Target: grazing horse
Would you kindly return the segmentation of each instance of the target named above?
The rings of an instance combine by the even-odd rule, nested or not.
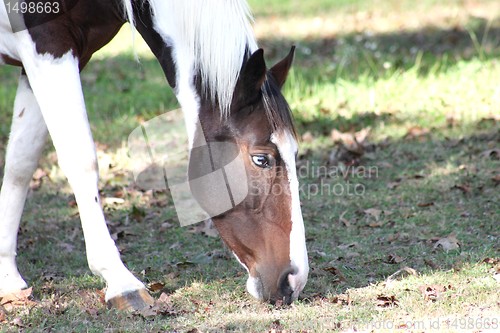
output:
[[[197,142],[215,143],[228,142],[235,146],[243,161],[249,189],[248,194],[231,209],[212,217],[214,223],[225,243],[248,272],[247,291],[256,298],[272,302],[292,303],[303,289],[308,276],[308,263],[295,162],[297,143],[290,110],[281,90],[292,62],[293,50],[284,59],[268,70],[265,64],[262,50],[257,47],[251,27],[248,7],[243,0],[32,0],[6,1],[0,7],[0,64],[22,66],[15,102],[0,198],[0,295],[28,287],[16,267],[16,238],[30,180],[37,164],[48,134],[50,134],[58,156],[59,165],[70,183],[77,202],[85,239],[87,259],[91,271],[104,279],[107,286],[105,297],[108,305],[120,309],[140,309],[153,303],[143,284],[123,265],[116,247],[108,232],[97,188],[98,172],[95,148],[88,121],[79,74],[94,53],[112,39],[125,22],[129,22],[144,39],[157,59],[183,110],[189,141],[192,148],[197,147]],[[206,163],[194,163],[197,149],[192,149],[189,166],[190,178],[209,173]],[[211,191],[202,186],[193,190],[194,197],[202,197]],[[212,164],[223,164],[224,152]]]

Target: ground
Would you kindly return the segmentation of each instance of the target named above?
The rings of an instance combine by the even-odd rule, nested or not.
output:
[[[292,44],[297,45],[296,61],[284,92],[292,108],[301,138],[298,168],[311,269],[309,281],[299,301],[288,307],[277,307],[256,302],[244,290],[246,274],[219,239],[199,227],[179,227],[168,191],[142,191],[132,181],[126,145],[128,135],[139,123],[177,107],[174,96],[167,88],[160,69],[139,38],[135,45],[141,61],[137,64],[131,51],[130,34],[126,29],[90,63],[82,75],[88,111],[99,152],[102,179],[100,186],[110,229],[129,268],[146,283],[160,304],[150,312],[129,314],[107,309],[103,301],[103,282],[92,275],[86,265],[83,238],[74,199],[56,163],[57,159],[50,143],[34,177],[19,236],[19,269],[32,288],[17,300],[0,300],[0,331],[65,331],[84,332],[121,331],[253,331],[257,332],[320,331],[383,331],[418,332],[492,331],[500,322],[499,276],[500,168],[500,22],[498,1],[404,1],[250,0],[256,16],[255,30],[270,64],[285,55]],[[0,67],[0,166],[3,162],[18,69]]]

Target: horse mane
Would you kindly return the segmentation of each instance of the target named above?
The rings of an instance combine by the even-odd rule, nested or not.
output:
[[[243,64],[247,57],[258,49],[251,24],[253,20],[250,10],[245,0],[138,0],[144,2],[148,2],[153,16],[163,11],[168,14],[168,25],[170,29],[174,28],[177,35],[182,42],[183,52],[194,56],[194,72],[200,74],[202,91],[211,101],[213,105],[218,105],[221,111],[221,117],[225,119],[229,116],[231,102],[234,90]],[[293,129],[290,110],[286,102],[279,92],[277,85],[270,81],[269,76],[262,89],[264,104],[268,118],[273,126]],[[133,25],[133,16],[131,0],[123,0],[126,19]]]

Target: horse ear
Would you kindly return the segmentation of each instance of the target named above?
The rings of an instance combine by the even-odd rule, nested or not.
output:
[[[286,57],[271,68],[270,71],[273,76],[275,79],[279,87],[282,88],[286,80],[287,76],[292,64],[294,56],[295,46],[292,46],[292,47],[289,53]]]
[[[266,78],[266,65],[264,59],[264,53],[263,49],[259,49],[252,54],[244,65],[239,78],[235,91],[234,101],[246,104],[258,98],[262,86]]]

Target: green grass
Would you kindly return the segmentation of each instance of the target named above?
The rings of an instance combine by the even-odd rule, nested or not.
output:
[[[173,93],[167,87],[161,69],[140,40],[136,41],[141,63],[134,62],[126,29],[112,43],[98,54],[81,76],[95,140],[108,146],[99,150],[102,177],[100,187],[104,197],[124,197],[124,204],[105,204],[106,214],[127,266],[146,283],[161,282],[165,293],[175,313],[146,317],[107,310],[102,301],[103,282],[90,274],[86,264],[83,238],[71,192],[58,168],[50,145],[40,165],[49,175],[38,190],[32,191],[26,208],[19,237],[19,268],[32,287],[36,305],[7,312],[0,331],[64,331],[87,332],[119,331],[251,331],[346,331],[353,327],[360,331],[429,331],[438,323],[440,332],[474,331],[500,317],[498,281],[494,279],[495,268],[482,260],[499,257],[500,194],[498,190],[499,156],[487,153],[500,146],[500,72],[500,26],[498,2],[424,1],[416,5],[410,1],[250,1],[257,18],[257,32],[270,64],[284,56],[292,43],[297,45],[296,61],[284,90],[303,138],[298,164],[301,171],[302,201],[311,267],[310,278],[301,299],[290,307],[278,308],[255,301],[244,291],[245,273],[219,239],[207,237],[178,226],[171,199],[167,192],[142,192],[132,184],[125,146],[128,135],[139,123],[177,107]],[[370,128],[365,152],[356,163],[373,173],[362,172],[345,177],[317,175],[317,171],[333,163],[331,156],[339,147],[330,136],[332,129],[350,133]],[[0,67],[0,162],[5,149],[18,69]],[[435,247],[436,241],[455,233],[461,248],[447,251]],[[441,287],[435,300],[426,299],[422,289]],[[395,299],[396,303],[385,307],[382,296]],[[403,271],[390,277],[407,266],[417,271],[414,276]],[[379,211],[378,219],[368,209]],[[346,170],[342,162],[335,170]],[[321,188],[322,194],[310,195]]]

